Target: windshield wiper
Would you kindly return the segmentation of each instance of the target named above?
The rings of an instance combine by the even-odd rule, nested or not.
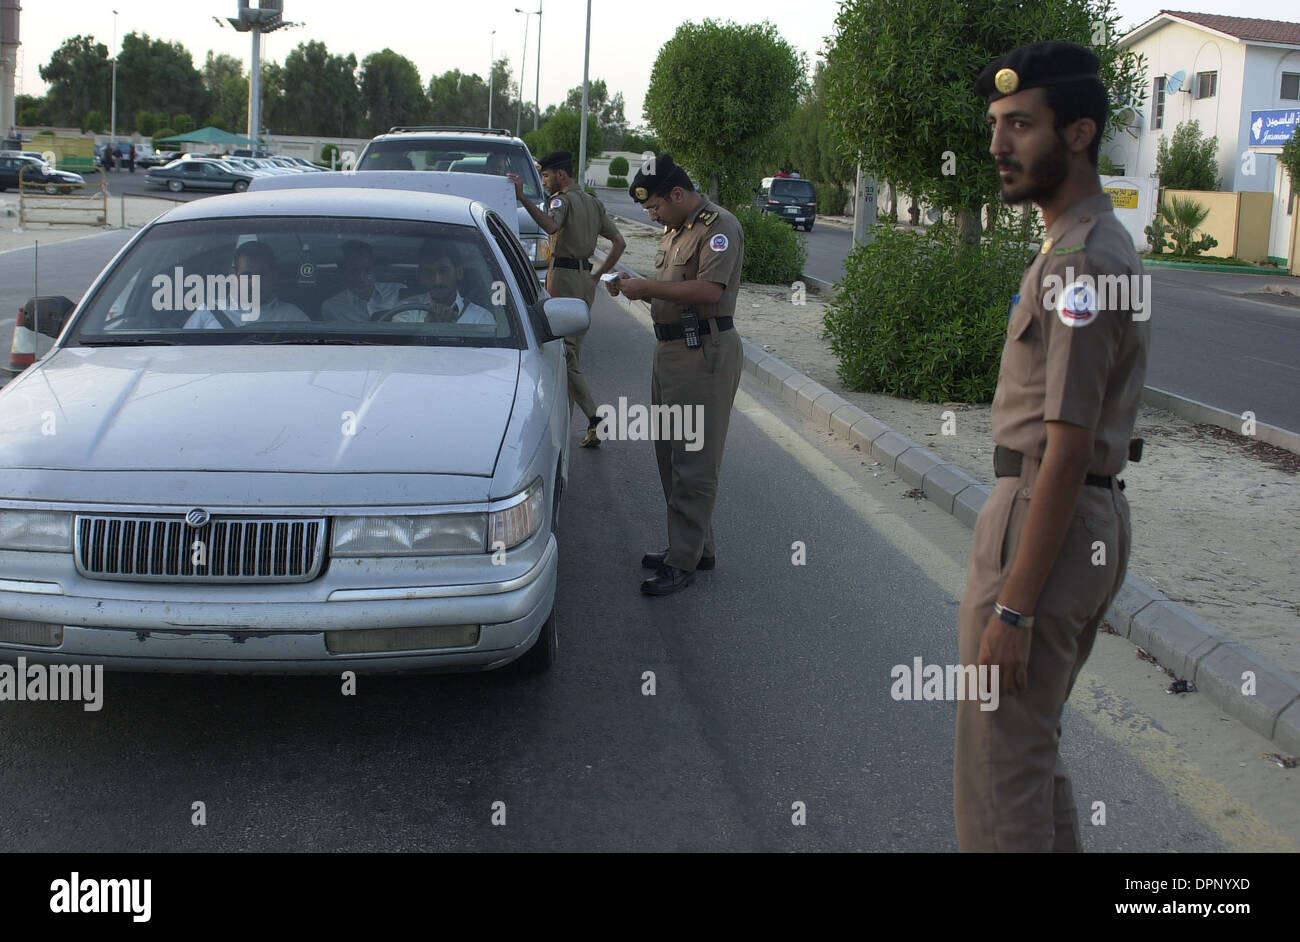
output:
[[[182,341],[162,339],[155,337],[123,337],[111,339],[95,340],[80,338],[76,340],[77,345],[91,347],[101,347],[131,345],[182,345]]]

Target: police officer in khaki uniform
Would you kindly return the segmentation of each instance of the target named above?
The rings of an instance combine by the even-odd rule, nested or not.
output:
[[[744,253],[744,235],[737,218],[696,191],[687,173],[663,153],[641,167],[629,191],[666,230],[656,256],[656,280],[622,277],[608,284],[611,294],[621,293],[633,300],[649,299],[658,342],[653,360],[651,405],[680,406],[702,417],[702,437],[693,451],[684,440],[655,439],[656,458],[667,506],[668,550],[643,556],[642,566],[657,573],[641,584],[644,594],[668,595],[692,584],[696,569],[713,569],[716,551],[711,523],[729,418],[743,367],[742,344],[732,325]]]
[[[985,712],[973,698],[959,701],[955,750],[955,813],[960,848],[965,851],[1080,851],[1078,812],[1059,752],[1060,717],[1078,673],[1089,655],[1100,623],[1124,578],[1130,547],[1130,517],[1118,472],[1140,456],[1140,441],[1130,441],[1145,377],[1149,339],[1148,298],[1133,300],[1132,290],[1144,290],[1141,261],[1099,181],[1095,163],[1109,105],[1094,53],[1073,43],[1043,42],[1018,48],[983,69],[975,88],[987,100],[992,154],[1001,176],[1003,202],[1037,204],[1048,231],[1013,300],[992,412],[997,482],[976,523],[967,586],[958,616],[961,663],[998,666],[1001,696],[998,708]]]
[[[581,298],[591,307],[600,276],[611,270],[623,253],[626,243],[599,199],[587,193],[572,179],[573,167],[570,152],[558,150],[539,161],[544,186],[551,195],[545,214],[523,195],[523,180],[515,174],[507,174],[515,184],[518,198],[541,228],[552,236],[550,267],[547,274],[546,289],[554,297]],[[597,407],[580,367],[580,353],[586,331],[565,338],[570,411],[575,401],[588,419],[588,428],[581,442],[582,447],[599,446]],[[598,235],[610,240],[611,248],[602,264],[593,273],[590,258],[595,249]]]

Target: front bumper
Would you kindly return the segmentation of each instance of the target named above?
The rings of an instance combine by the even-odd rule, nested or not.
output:
[[[62,642],[57,648],[0,641],[0,659],[57,664],[101,664],[109,670],[176,672],[287,673],[390,672],[416,670],[482,671],[503,666],[529,650],[552,611],[555,595],[558,551],[554,535],[548,534],[539,559],[526,571],[500,582],[335,588],[323,597],[278,601],[170,599],[99,598],[29,590],[32,584],[0,580],[0,618],[64,626]],[[338,654],[328,650],[325,633],[381,628],[422,628],[451,625],[481,625],[477,642],[469,646],[431,650]]]

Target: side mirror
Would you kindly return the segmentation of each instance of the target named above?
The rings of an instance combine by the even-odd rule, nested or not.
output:
[[[23,306],[24,326],[48,337],[57,339],[67,322],[70,315],[75,307],[75,302],[63,296],[44,296],[29,298]]]
[[[586,330],[590,327],[590,312],[586,302],[575,298],[547,298],[543,304],[543,312],[552,335],[557,338],[574,335]]]

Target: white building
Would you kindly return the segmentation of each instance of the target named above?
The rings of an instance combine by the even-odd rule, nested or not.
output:
[[[1146,98],[1128,133],[1117,133],[1101,149],[1132,178],[1154,175],[1159,140],[1170,137],[1180,123],[1197,120],[1204,135],[1218,139],[1218,160],[1223,190],[1274,193],[1269,255],[1287,258],[1294,203],[1293,186],[1275,158],[1280,146],[1251,146],[1251,124],[1259,120],[1258,112],[1300,112],[1300,23],[1186,12],[1164,11],[1121,37],[1119,46],[1146,56]]]

